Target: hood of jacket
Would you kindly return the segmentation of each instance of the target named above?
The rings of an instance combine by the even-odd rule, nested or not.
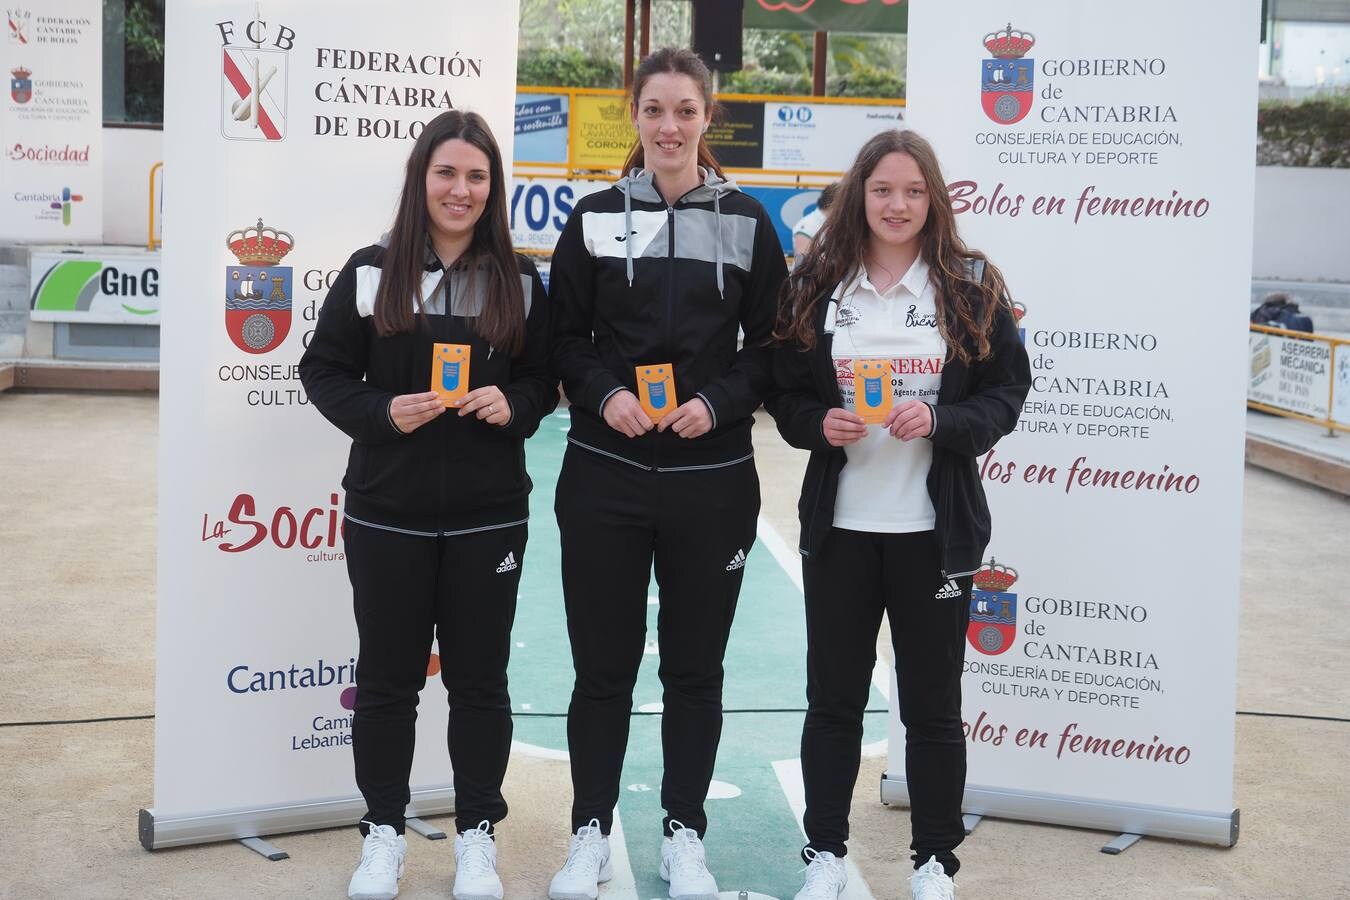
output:
[[[724,262],[725,258],[724,235],[721,226],[720,198],[740,190],[735,182],[718,174],[713,170],[699,167],[705,178],[702,183],[682,196],[677,202],[712,202],[718,225],[716,272],[717,284],[720,297],[725,297]],[[646,169],[634,169],[613,185],[624,197],[625,233],[632,233],[631,210],[632,201],[666,204],[666,200],[655,186],[653,173]],[[633,285],[634,271],[631,242],[626,242],[626,273],[629,286]]]

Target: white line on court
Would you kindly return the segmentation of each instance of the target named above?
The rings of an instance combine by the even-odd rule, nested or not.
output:
[[[799,759],[773,761],[773,765],[776,776],[794,814],[799,828],[805,837],[805,832],[802,823],[805,807],[804,787]],[[840,900],[876,900],[862,874],[851,858],[846,856],[844,862],[847,875],[847,883],[840,896]]]
[[[637,898],[636,883],[627,849],[618,807],[614,809],[610,840],[610,858],[613,869],[613,878],[601,887],[600,896],[614,900],[631,900]]]

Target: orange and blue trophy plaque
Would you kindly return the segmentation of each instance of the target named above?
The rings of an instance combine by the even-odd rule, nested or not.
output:
[[[469,385],[471,345],[442,343],[437,342],[433,346],[430,389],[440,396],[444,405],[449,408],[455,401],[462,398],[468,393]]]
[[[676,408],[677,403],[673,370],[673,364],[666,363],[637,366],[635,370],[640,404],[649,417],[654,422],[658,422]]]
[[[892,365],[889,359],[860,359],[853,362],[855,412],[868,424],[882,424],[893,406],[893,394],[891,382]]]

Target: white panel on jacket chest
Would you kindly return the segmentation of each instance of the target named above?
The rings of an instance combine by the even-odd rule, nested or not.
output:
[[[631,215],[631,228],[626,227],[624,212],[586,212],[583,216],[583,240],[593,258],[627,258],[629,251],[626,245],[631,241],[631,256],[635,260],[643,256],[651,242],[664,228],[667,222],[666,211],[632,210]]]

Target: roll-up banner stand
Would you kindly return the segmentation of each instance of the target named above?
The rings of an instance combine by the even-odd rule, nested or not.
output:
[[[44,0],[40,3],[7,3],[4,11],[6,36],[0,40],[0,54],[9,84],[8,94],[0,100],[0,133],[4,147],[0,157],[0,241],[55,244],[100,242],[102,238],[103,168],[102,115],[103,3],[98,0]]]
[[[349,743],[356,641],[341,533],[341,487],[348,440],[309,406],[295,370],[329,285],[352,251],[377,241],[391,223],[407,155],[424,122],[451,108],[476,110],[488,119],[511,169],[518,2],[429,1],[400,4],[397,15],[371,15],[369,3],[268,1],[168,3],[166,25],[164,294],[180,299],[162,310],[155,782],[155,807],[140,814],[141,843],[153,848],[355,823],[364,808],[354,784]],[[419,716],[411,814],[448,813],[454,805],[445,742],[446,706],[434,655]]]
[[[969,767],[964,809],[969,813],[1232,845],[1239,831],[1233,797],[1236,661],[1249,284],[1252,240],[1256,82],[1252,55],[1259,26],[1258,0],[1142,0],[1108,21],[1074,0],[1036,0],[1019,4],[973,0],[912,4],[908,120],[936,148],[966,243],[988,253],[1006,274],[1033,369],[1033,384],[1017,429],[977,462],[995,523],[983,568],[976,575],[962,692]],[[894,712],[883,800],[907,803],[903,728]]]

